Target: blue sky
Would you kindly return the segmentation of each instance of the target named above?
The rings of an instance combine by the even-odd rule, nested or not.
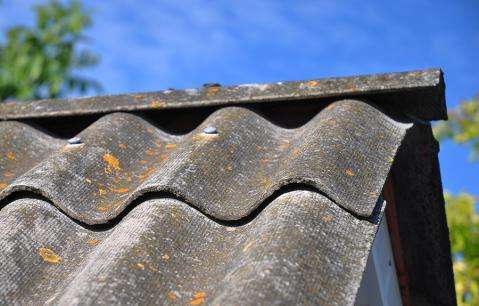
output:
[[[479,2],[475,0],[441,1],[259,1],[244,0],[240,1],[108,1],[97,1],[84,1],[85,5],[94,10],[94,27],[88,31],[90,49],[101,55],[101,64],[85,74],[98,80],[104,85],[104,93],[122,93],[160,90],[169,87],[180,88],[197,87],[206,82],[229,84],[264,82],[411,70],[440,66],[445,71],[448,108],[454,107],[460,100],[470,98],[479,91]],[[440,163],[445,190],[456,192],[463,190],[479,194],[479,163],[468,163],[468,150],[447,142],[441,144]],[[17,23],[32,23],[31,5],[42,1],[4,0],[0,6],[0,30]]]

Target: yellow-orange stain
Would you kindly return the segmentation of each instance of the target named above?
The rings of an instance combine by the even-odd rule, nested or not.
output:
[[[135,95],[133,96],[135,100],[142,99],[146,97],[146,96],[142,94],[137,94],[139,95]]]
[[[97,245],[100,241],[101,240],[95,239],[88,239],[87,242],[88,245],[93,246]]]
[[[108,211],[110,208],[110,206],[106,205],[100,205],[96,207],[97,211],[104,212]]]
[[[226,167],[226,170],[231,171],[232,171],[233,168],[232,165],[228,164]]]
[[[331,222],[333,218],[332,216],[328,215],[324,216],[321,218],[324,222]]]
[[[350,177],[355,175],[353,171],[351,170],[353,169],[346,169],[345,171],[346,175],[350,176]]]
[[[145,151],[146,155],[152,156],[153,154],[154,156],[154,151],[150,148],[149,148]]]
[[[300,149],[298,148],[296,148],[292,150],[292,154],[295,155],[299,155],[300,151]]]
[[[305,83],[305,85],[309,87],[316,87],[320,84],[318,83],[320,82],[312,80]]]
[[[269,177],[264,177],[261,179],[261,183],[264,188],[268,188],[271,184],[271,181]]]
[[[107,153],[106,152],[103,156],[103,160],[108,164],[108,166],[116,170],[121,170],[119,161],[114,155]]]
[[[172,301],[176,300],[177,296],[175,292],[171,291],[169,291],[167,295],[168,299],[168,300]]]
[[[9,153],[8,151],[6,155],[7,159],[11,160],[15,160],[15,155],[14,153],[10,151]]]
[[[127,147],[128,146],[122,143],[121,143],[117,145],[119,146],[118,147],[122,149],[126,149]]]
[[[156,142],[155,140],[155,144],[157,148],[161,148],[161,143],[158,139]]]
[[[101,188],[98,189],[98,193],[101,197],[102,196],[107,194],[107,191],[105,189]]]
[[[150,104],[151,107],[154,108],[161,108],[166,107],[166,102],[164,101],[152,100]]]
[[[57,264],[61,262],[61,257],[55,253],[55,252],[50,249],[42,247],[40,247],[39,250],[39,254],[45,262],[53,264]]]
[[[111,191],[117,193],[125,193],[129,191],[129,189],[127,188],[121,187],[117,189],[114,188],[110,188]]]
[[[207,96],[217,95],[216,94],[222,89],[218,86],[212,86],[214,87],[209,87],[207,90]]]
[[[4,177],[13,177],[14,175],[14,173],[10,172],[9,173],[8,171],[4,173]]]
[[[171,257],[167,254],[164,254],[162,257],[163,260],[169,260],[170,258]]]
[[[190,300],[189,304],[192,305],[199,305],[205,302],[206,293],[201,291],[196,293],[195,293],[192,300]]]
[[[152,175],[154,173],[155,169],[156,168],[153,167],[149,168],[142,173],[143,174],[138,175],[138,179],[139,177],[142,181],[143,180],[148,177]]]
[[[369,197],[373,198],[377,197],[377,193],[375,192],[369,192]]]
[[[333,104],[335,103],[333,103],[329,104],[326,108],[326,110],[330,111],[331,110],[333,109],[335,105]]]
[[[252,246],[254,241],[251,241],[247,243],[244,247],[242,251],[245,252]]]
[[[260,158],[259,162],[262,167],[264,167],[269,161],[269,159],[265,158],[261,159]]]
[[[140,160],[140,162],[139,160],[140,164],[146,164],[149,162],[145,160]]]
[[[92,183],[91,179],[87,178],[85,178],[85,181],[90,184]]]
[[[290,145],[290,144],[286,142],[287,143],[283,143],[279,145],[279,149],[282,150],[287,149]]]
[[[133,267],[133,268],[142,270],[146,267],[145,266],[143,263],[139,262],[140,263],[137,263],[131,266]]]
[[[8,185],[8,184],[1,182],[0,185],[0,189],[3,189],[7,187]]]
[[[165,148],[167,149],[171,149],[176,148],[177,145],[173,143],[168,143],[170,144],[166,144]]]

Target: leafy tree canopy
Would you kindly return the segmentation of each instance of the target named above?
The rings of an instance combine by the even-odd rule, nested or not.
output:
[[[54,0],[42,5],[34,6],[35,24],[31,27],[21,25],[9,28],[6,33],[4,40],[0,40],[0,101],[11,99],[27,100],[32,99],[54,98],[64,96],[70,93],[84,93],[91,89],[96,91],[100,90],[99,84],[92,80],[76,75],[81,68],[91,67],[97,63],[97,57],[87,50],[79,48],[79,44],[85,41],[84,31],[92,24],[90,12],[85,10],[79,2],[75,1],[68,3],[63,3]]]

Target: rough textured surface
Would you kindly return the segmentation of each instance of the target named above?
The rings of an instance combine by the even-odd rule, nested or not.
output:
[[[411,305],[452,305],[456,304],[449,240],[439,165],[437,154],[439,147],[433,136],[430,125],[416,125],[408,131],[403,144],[400,149],[392,170],[392,175],[396,201],[399,227],[404,253],[405,264],[409,277],[409,289]]]
[[[22,304],[29,302],[63,304],[173,303],[243,305],[270,304],[311,304],[344,305],[353,304],[383,207],[380,194],[397,150],[410,125],[396,122],[371,105],[357,100],[343,100],[332,103],[304,125],[295,129],[280,128],[252,111],[241,107],[227,107],[213,113],[193,131],[184,135],[168,134],[136,115],[121,113],[107,114],[83,130],[73,144],[52,137],[22,123],[12,121],[0,122],[2,142],[0,164],[2,183],[0,197],[0,300]]]
[[[444,94],[444,81],[441,69],[430,69],[428,70],[349,77],[320,79],[306,81],[282,82],[267,84],[249,84],[228,87],[210,86],[199,89],[175,90],[167,90],[160,92],[75,99],[74,103],[62,100],[53,100],[35,101],[27,104],[20,102],[13,102],[0,104],[0,119],[10,119],[44,117],[101,113],[123,111],[200,107],[218,105],[247,104],[296,101],[300,103],[305,102],[312,103],[312,99],[337,98],[352,97],[371,100],[387,108],[399,109],[409,115],[426,120],[446,119],[447,115]]]
[[[4,301],[15,301],[21,304],[50,302],[56,304],[192,304],[204,302],[213,305],[304,304],[343,305],[352,304],[359,284],[376,228],[374,224],[356,219],[319,193],[308,191],[290,191],[276,198],[251,222],[235,227],[221,225],[180,201],[166,198],[158,198],[145,201],[136,207],[115,227],[101,232],[88,230],[74,223],[50,204],[42,200],[20,199],[8,204],[0,213],[0,298]]]
[[[87,224],[100,224],[115,218],[137,197],[149,191],[160,191],[167,192],[197,207],[206,214],[221,220],[238,220],[247,216],[275,191],[288,184],[299,183],[313,186],[325,193],[341,206],[356,215],[369,219],[372,214],[399,145],[408,125],[395,122],[371,106],[359,101],[346,100],[333,103],[301,128],[290,130],[278,128],[249,110],[232,107],[222,109],[214,113],[194,131],[184,136],[172,136],[157,129],[140,118],[133,115],[118,113],[105,116],[79,134],[83,144],[66,145],[44,160],[34,159],[38,164],[29,171],[11,182],[0,194],[0,199],[15,191],[33,191],[46,197],[71,216]],[[7,165],[11,162],[7,156],[2,156],[0,163]],[[205,133],[205,129],[215,127],[216,133],[212,134]]]
[[[428,126],[404,124],[393,120],[421,122],[446,118],[443,75],[439,69],[412,72],[231,87],[207,86],[198,90],[170,90],[154,93],[99,97],[61,101],[8,102],[0,107],[0,172],[0,304],[211,304],[216,305],[301,304],[344,305],[353,304],[383,207],[380,194],[392,163],[392,178],[403,255],[409,281],[406,285],[411,297],[404,305],[454,305],[454,290],[436,147]],[[66,138],[81,136],[81,143],[68,145]]]

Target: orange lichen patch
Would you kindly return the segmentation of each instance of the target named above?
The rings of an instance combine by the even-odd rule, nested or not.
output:
[[[295,155],[299,155],[300,151],[300,149],[299,148],[295,148],[292,150],[292,154]]]
[[[8,171],[4,173],[3,176],[6,177],[13,177],[14,175],[14,173],[10,172],[8,172]]]
[[[267,188],[271,185],[271,179],[268,177],[263,177],[260,182],[262,186],[266,189]]]
[[[137,94],[139,95],[135,95],[132,97],[136,100],[142,99],[146,97],[146,96],[142,94]]]
[[[104,212],[108,211],[111,207],[110,205],[103,204],[98,206],[97,205],[96,210],[100,212]]]
[[[96,282],[99,283],[105,283],[107,280],[107,278],[103,276],[99,276],[96,278]]]
[[[167,149],[171,149],[176,148],[177,145],[173,143],[170,143],[166,144],[165,148]]]
[[[242,251],[245,252],[253,245],[254,241],[251,241],[247,243],[244,247]]]
[[[166,107],[166,102],[164,101],[152,100],[150,104],[151,107],[154,108],[161,108]]]
[[[155,267],[151,265],[148,266],[148,267],[150,271],[154,272],[158,272],[158,269]]]
[[[317,81],[312,80],[305,83],[305,85],[309,87],[317,87],[320,83]]]
[[[168,159],[168,154],[162,154],[158,156],[157,157],[157,161],[159,162],[163,162]]]
[[[286,142],[281,144],[280,143],[279,148],[280,150],[284,150],[288,148],[290,145],[290,143]]]
[[[221,89],[221,87],[219,86],[212,86],[214,87],[209,87],[207,90],[207,96],[212,96],[217,94]]]
[[[3,189],[5,189],[8,185],[8,184],[1,182],[0,183],[0,190]]]
[[[174,291],[169,291],[167,294],[167,296],[168,300],[172,301],[176,300],[178,296],[177,295]]]
[[[114,188],[109,188],[112,192],[119,193],[125,193],[129,191],[129,189],[127,188],[121,187],[116,189]]]
[[[57,264],[61,262],[61,257],[55,253],[55,252],[50,249],[42,247],[40,247],[39,250],[39,254],[45,262],[53,264]]]
[[[373,198],[377,197],[377,193],[375,192],[369,192],[369,197]]]
[[[87,242],[88,245],[93,246],[97,245],[100,241],[101,240],[95,239],[88,239]]]
[[[101,188],[98,189],[98,193],[101,197],[102,196],[107,194],[107,191],[105,189]]]
[[[107,153],[106,152],[103,156],[103,160],[107,163],[108,167],[113,169],[116,170],[121,170],[119,161],[114,155]]]
[[[321,218],[324,222],[328,222],[332,221],[333,217],[329,215],[325,215],[327,216],[324,216]]]
[[[196,293],[195,293],[192,300],[190,300],[189,304],[192,305],[199,305],[205,302],[206,293],[201,291]]]
[[[333,103],[329,104],[326,108],[326,110],[330,111],[331,110],[336,106],[334,105],[336,104]]]
[[[233,168],[231,164],[229,164],[226,166],[226,170],[228,171],[232,171]]]
[[[353,169],[346,169],[345,171],[346,175],[350,176],[350,177],[355,175],[353,171],[351,170]]]
[[[139,262],[139,263],[132,264],[131,267],[135,269],[144,270],[145,266],[143,263]]]
[[[9,153],[8,151],[6,155],[7,159],[11,160],[15,160],[15,155],[14,153],[10,151]]]
[[[357,88],[353,83],[349,82],[348,84],[347,82],[346,89],[350,91],[354,91],[358,89]]]
[[[148,177],[152,175],[154,173],[155,169],[154,167],[149,167],[151,168],[146,169],[142,174],[138,175],[138,178],[142,180],[143,180]]]
[[[126,149],[127,147],[128,146],[122,143],[121,143],[117,145],[119,146],[118,147],[122,149]]]
[[[262,167],[264,167],[269,161],[269,159],[265,158],[261,159],[260,158],[259,162]]]
[[[146,164],[149,162],[146,160],[140,160],[139,163],[142,164]]]
[[[171,257],[167,254],[163,254],[165,255],[162,255],[162,259],[165,260],[169,260],[170,258]]]
[[[155,154],[155,152],[150,148],[148,148],[145,152],[145,154],[151,156]]]
[[[85,181],[90,184],[92,183],[91,179],[87,178],[85,178]]]

